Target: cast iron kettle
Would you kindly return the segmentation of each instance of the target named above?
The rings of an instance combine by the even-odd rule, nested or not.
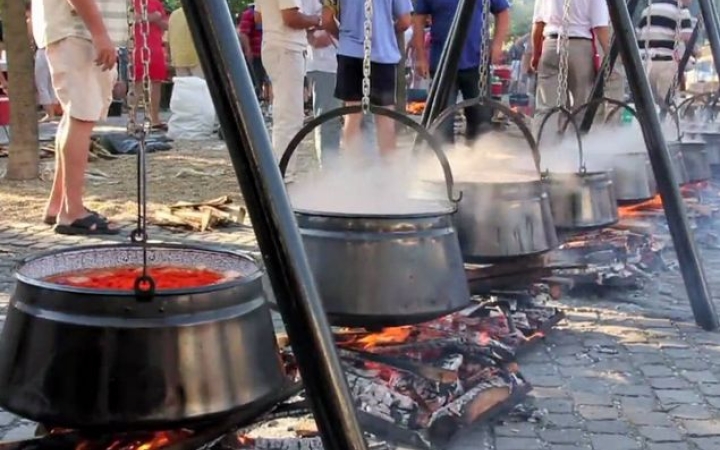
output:
[[[557,228],[563,230],[582,230],[606,227],[617,222],[619,217],[614,187],[611,174],[603,171],[587,172],[582,146],[582,140],[578,126],[571,112],[563,107],[555,107],[544,117],[539,128],[537,142],[541,141],[543,130],[549,119],[556,114],[563,114],[574,129],[577,139],[579,158],[579,168],[577,172],[567,173],[551,173],[547,170],[544,174],[544,181],[549,192],[552,213]]]
[[[470,295],[457,233],[453,221],[457,208],[454,194],[452,173],[447,160],[438,143],[425,129],[410,118],[393,110],[370,106],[370,113],[388,117],[416,131],[421,139],[428,143],[440,161],[444,171],[449,202],[433,205],[425,213],[359,214],[295,209],[295,214],[310,265],[315,277],[325,310],[332,324],[338,326],[381,327],[417,323],[433,319],[461,309],[470,303]],[[290,159],[304,138],[324,122],[349,114],[362,113],[362,105],[339,108],[323,114],[308,123],[291,141],[280,162],[280,170],[284,174]]]
[[[538,172],[537,178],[520,181],[492,182],[481,179],[456,181],[454,186],[463,193],[458,209],[456,220],[461,248],[466,262],[475,264],[492,263],[514,258],[542,254],[556,247],[558,242],[550,205],[550,200],[545,190],[541,177],[538,148],[532,133],[525,123],[522,116],[501,103],[491,99],[482,97],[464,101],[443,111],[430,127],[430,132],[434,134],[443,123],[464,108],[480,104],[501,112],[518,127],[529,146]]]
[[[170,429],[207,420],[266,402],[288,384],[280,360],[268,305],[264,296],[260,270],[250,257],[225,251],[165,244],[148,244],[148,265],[201,266],[224,273],[234,271],[242,276],[210,286],[178,290],[158,290],[149,301],[138,301],[133,291],[103,290],[58,285],[45,281],[50,276],[90,269],[142,265],[142,248],[134,243],[108,246],[89,246],[41,254],[24,260],[17,270],[17,284],[0,340],[0,405],[11,412],[38,422],[66,428],[122,430],[135,429]]]

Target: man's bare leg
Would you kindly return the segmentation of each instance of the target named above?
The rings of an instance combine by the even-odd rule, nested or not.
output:
[[[160,106],[161,100],[162,82],[151,82],[150,107],[150,111],[151,123],[153,126],[162,124],[160,116]]]
[[[57,223],[62,224],[71,224],[75,221],[91,214],[84,208],[83,199],[85,180],[85,172],[87,168],[91,136],[95,123],[69,118],[66,132],[59,136],[60,143],[58,150],[61,154],[62,188],[63,186],[62,206],[59,212]]]
[[[64,177],[62,159],[62,153],[61,149],[62,144],[66,139],[63,137],[67,134],[68,122],[67,114],[63,114],[58,126],[55,139],[55,170],[53,183],[48,201],[45,208],[44,217],[50,220],[57,217],[61,209],[62,205],[64,187],[63,182]]]
[[[396,140],[396,136],[395,121],[391,118],[386,116],[376,115],[375,117],[377,134],[378,144],[381,156],[389,156],[396,148],[397,143]],[[393,108],[393,106],[388,106],[388,108]]]

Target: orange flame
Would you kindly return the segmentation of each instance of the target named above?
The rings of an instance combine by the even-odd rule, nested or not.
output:
[[[663,208],[662,200],[659,194],[651,199],[644,202],[632,205],[619,207],[619,213],[620,217],[634,217],[640,215],[642,211],[655,210],[659,210]]]
[[[357,340],[355,344],[361,344],[363,349],[368,349],[379,346],[398,344],[405,342],[410,338],[412,331],[412,327],[404,326],[400,327],[385,328],[381,332],[368,335]]]
[[[102,450],[157,450],[179,441],[191,435],[193,431],[182,429],[177,430],[156,432],[145,438],[141,438],[136,435],[131,433],[126,436],[119,437]],[[86,440],[81,442],[77,445],[75,450],[99,450],[95,442],[91,440]],[[54,429],[50,434],[54,434]]]

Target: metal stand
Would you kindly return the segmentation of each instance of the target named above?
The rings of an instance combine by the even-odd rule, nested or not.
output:
[[[450,94],[456,81],[460,57],[467,38],[467,32],[478,0],[460,0],[449,33],[449,37],[444,46],[437,69],[432,81],[421,122],[426,129],[440,114],[448,105],[450,98]],[[487,17],[482,20],[489,20]]]
[[[601,104],[599,100],[604,97],[605,80],[604,77],[605,74],[613,71],[618,57],[620,53],[620,49],[615,35],[613,35],[610,43],[610,47],[608,54],[604,55],[603,61],[588,99],[588,105],[580,125],[580,129],[582,133],[588,133],[593,125],[596,114]],[[627,6],[630,16],[633,16],[640,0],[629,0]]]
[[[686,210],[672,169],[668,149],[660,125],[648,79],[643,69],[632,20],[624,0],[607,0],[613,25],[627,75],[629,86],[632,92],[638,116],[663,205],[689,299],[697,324],[706,330],[715,330],[719,327],[718,319],[700,259],[694,243],[686,217]],[[706,27],[714,30],[716,43],[718,41],[717,27],[715,23],[708,27],[708,19],[714,17],[709,1],[704,6],[712,11],[703,11]],[[720,55],[714,52],[715,64],[720,64]],[[720,53],[720,46],[715,45],[714,50]]]
[[[218,115],[231,158],[253,225],[277,302],[296,356],[306,391],[326,450],[363,450],[367,448],[335,349],[330,327],[323,310],[279,169],[272,152],[269,138],[255,94],[250,75],[241,51],[237,33],[226,0],[182,0],[186,15]]]

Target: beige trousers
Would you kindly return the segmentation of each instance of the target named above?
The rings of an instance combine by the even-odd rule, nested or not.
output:
[[[194,77],[203,78],[204,80],[204,75],[202,69],[200,65],[196,65],[194,66],[183,66],[175,67],[175,75],[181,77],[190,77],[190,76]]]
[[[655,101],[658,104],[663,103],[668,92],[672,85],[677,69],[677,61],[649,61],[648,74],[648,78]]]

